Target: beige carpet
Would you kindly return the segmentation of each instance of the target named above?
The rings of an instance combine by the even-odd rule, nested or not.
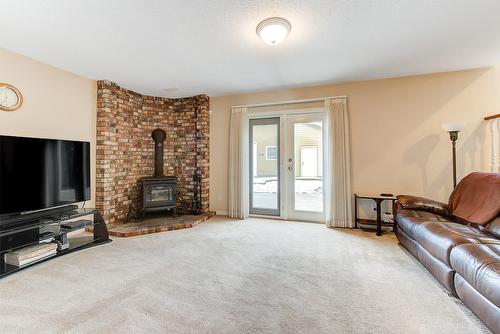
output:
[[[285,333],[481,333],[480,329],[449,296],[442,292],[435,282],[400,249],[393,234],[378,237],[369,232],[327,229],[324,225],[252,219],[245,221],[235,221],[216,217],[194,228],[124,239],[116,238],[112,243],[55,259],[0,280],[0,333]]]

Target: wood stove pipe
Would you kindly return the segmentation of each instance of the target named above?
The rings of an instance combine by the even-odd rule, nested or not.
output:
[[[158,128],[153,131],[151,136],[155,143],[155,163],[154,176],[156,177],[160,177],[164,175],[163,172],[163,168],[164,162],[163,164],[164,156],[164,146],[163,142],[165,141],[166,137],[166,132],[163,130]]]

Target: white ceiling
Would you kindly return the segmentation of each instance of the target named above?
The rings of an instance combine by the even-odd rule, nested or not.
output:
[[[177,97],[204,93],[215,96],[324,83],[381,78],[488,66],[500,63],[500,0],[218,0],[0,0],[0,47],[13,51],[93,79],[107,79],[142,93],[160,96]],[[292,23],[292,31],[287,41],[276,47],[267,46],[255,34],[256,24],[269,16],[282,16]]]

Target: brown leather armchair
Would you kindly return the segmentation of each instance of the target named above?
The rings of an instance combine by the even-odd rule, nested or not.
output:
[[[420,197],[405,195],[399,195],[395,213],[396,227],[396,234],[399,241],[413,256],[417,258],[438,281],[453,294],[458,297],[495,333],[500,333],[500,187],[500,173],[471,173],[460,182],[452,193],[447,204]]]

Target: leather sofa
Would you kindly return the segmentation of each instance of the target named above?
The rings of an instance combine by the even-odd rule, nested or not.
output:
[[[395,208],[396,232],[399,243],[403,246],[426,267],[429,272],[451,293],[462,300],[494,333],[500,333],[500,173],[472,173],[465,177],[457,186],[450,196],[447,204],[420,197],[405,195],[399,195]]]

